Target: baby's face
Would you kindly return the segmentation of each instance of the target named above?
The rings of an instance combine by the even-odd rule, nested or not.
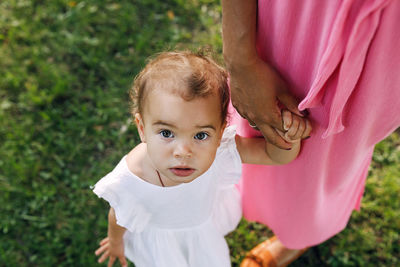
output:
[[[190,182],[208,170],[215,158],[216,152],[222,136],[224,125],[222,125],[220,115],[221,114],[219,97],[216,95],[211,95],[205,98],[201,97],[196,98],[190,101],[186,101],[180,96],[165,90],[153,89],[146,98],[146,103],[142,116],[137,115],[138,129],[143,142],[147,143],[148,156],[154,168],[159,171],[164,180],[171,185]]]

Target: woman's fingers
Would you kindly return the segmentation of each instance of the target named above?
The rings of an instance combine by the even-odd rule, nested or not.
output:
[[[277,129],[284,131],[280,104],[286,106],[298,115],[299,113],[297,107],[298,101],[290,94],[284,81],[274,69],[259,58],[240,68],[236,68],[230,71],[230,83],[232,104],[241,116],[245,118],[254,126],[255,125],[262,133],[265,139],[270,143],[284,149],[289,148],[285,141],[272,129]]]
[[[278,129],[275,129],[266,124],[264,125],[258,126],[263,135],[267,140],[267,141],[276,146],[282,149],[290,149],[292,148],[292,144],[289,143],[284,140],[277,132]]]
[[[301,117],[304,117],[298,109],[298,107],[299,101],[292,95],[286,90],[281,90],[283,91],[279,92],[277,96],[279,100],[288,110]]]
[[[259,131],[259,129],[255,123],[248,119],[247,120],[248,122],[250,127],[258,131]]]
[[[282,110],[282,114],[283,128],[286,131],[288,131],[290,128],[292,124],[292,113],[288,110]]]
[[[277,129],[274,130],[280,135],[278,136],[280,136],[285,139],[286,137],[285,138],[285,133]]]

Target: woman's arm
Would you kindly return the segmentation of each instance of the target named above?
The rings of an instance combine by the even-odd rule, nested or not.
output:
[[[250,64],[258,57],[255,44],[256,40],[256,28],[257,6],[257,0],[222,0],[222,23],[223,45],[223,54],[229,71],[234,69],[237,66],[243,64]]]
[[[274,69],[258,57],[256,49],[256,32],[257,0],[222,0],[223,17],[222,22],[224,59],[230,76],[230,83],[232,103],[240,115],[259,128],[263,135],[270,143],[282,148],[290,148],[291,144],[285,141],[278,135],[274,129],[283,130],[281,123],[282,119],[280,109],[278,106],[278,100],[289,110],[298,115],[302,116],[297,107],[299,102],[288,92],[286,84]]]

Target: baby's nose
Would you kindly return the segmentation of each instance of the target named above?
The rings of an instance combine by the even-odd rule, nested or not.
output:
[[[180,142],[176,147],[174,151],[174,157],[179,158],[184,158],[191,157],[192,153],[192,149],[191,149],[190,145],[185,142]]]

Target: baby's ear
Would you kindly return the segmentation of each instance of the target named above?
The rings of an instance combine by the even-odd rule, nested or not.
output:
[[[135,116],[135,121],[140,138],[143,143],[145,143],[146,142],[145,138],[144,129],[144,123],[142,117],[139,113],[136,113]]]

